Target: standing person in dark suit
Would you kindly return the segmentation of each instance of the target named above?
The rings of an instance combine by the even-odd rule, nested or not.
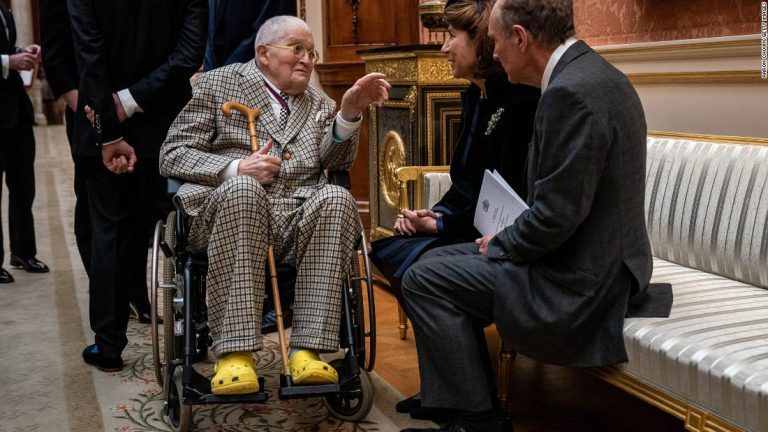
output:
[[[74,162],[74,186],[76,197],[74,216],[74,229],[77,247],[86,272],[90,274],[91,252],[91,231],[86,184],[82,166],[76,162],[74,135],[78,97],[79,77],[75,57],[70,20],[61,18],[69,16],[66,0],[40,0],[40,29],[42,41],[43,64],[49,84],[56,98],[62,98],[66,103],[65,113],[66,131]],[[130,302],[139,322],[148,324],[150,320],[150,305],[147,294],[146,282],[137,277],[131,289]],[[81,139],[93,140],[91,136],[94,130],[85,123],[79,130],[83,135]],[[80,117],[79,121],[86,121]]]
[[[418,350],[423,406],[456,409],[460,417],[441,431],[496,431],[509,430],[495,406],[488,363],[480,342],[483,327],[494,321],[506,346],[538,361],[571,366],[599,366],[627,361],[621,328],[631,300],[643,301],[652,271],[651,252],[644,219],[646,125],[640,99],[625,76],[575,37],[571,0],[499,0],[493,8],[488,32],[495,41],[495,55],[501,62],[510,80],[542,88],[527,165],[528,209],[499,234],[486,236],[476,242],[436,249],[428,253],[405,274],[402,291],[413,322]]]
[[[113,1],[67,0],[79,76],[78,119],[75,126],[74,153],[85,177],[92,233],[89,286],[91,326],[96,335],[95,342],[83,351],[84,360],[104,371],[120,370],[123,364],[121,353],[127,342],[126,331],[129,309],[129,293],[132,287],[146,281],[147,241],[152,223],[165,209],[165,182],[159,175],[158,162],[159,150],[171,123],[192,95],[189,80],[202,62],[206,32],[207,6],[205,0],[174,0],[155,2],[149,0]],[[93,120],[93,131],[82,131],[92,127],[84,117],[88,112]]]
[[[47,80],[55,97],[63,99],[66,103],[65,113],[66,133],[74,159],[74,145],[75,115],[77,109],[79,78],[75,59],[70,22],[68,16],[66,0],[40,0],[40,28],[43,53],[42,58]],[[79,253],[85,269],[89,270],[91,233],[85,185],[82,169],[75,163],[74,170],[74,186],[76,197],[74,217],[74,232]],[[82,128],[81,133],[91,133],[91,128]]]
[[[32,104],[26,92],[19,72],[33,69],[40,61],[40,47],[34,44],[23,48],[16,47],[16,30],[13,18],[4,3],[0,0],[0,60],[2,64],[2,73],[0,77],[0,170],[0,181],[4,172],[9,193],[9,223],[11,256],[10,264],[15,267],[23,267],[27,272],[42,273],[50,271],[43,262],[36,259],[36,244],[32,206],[35,195],[34,161],[35,157],[35,140],[33,132],[34,117]],[[0,283],[9,283],[15,280],[4,268],[0,267]],[[0,229],[0,266],[4,260],[2,233]]]
[[[209,0],[209,9],[208,36],[205,55],[204,70],[208,71],[216,68],[234,63],[244,63],[254,59],[255,52],[253,48],[256,33],[264,22],[272,17],[282,15],[296,15],[296,2],[280,0]]]

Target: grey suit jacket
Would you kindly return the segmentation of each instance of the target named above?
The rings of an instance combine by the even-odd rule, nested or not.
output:
[[[568,49],[556,65],[549,86],[542,95],[535,119],[535,129],[529,153],[528,174],[529,209],[511,226],[497,235],[489,246],[489,258],[498,259],[508,277],[496,290],[494,306],[497,326],[511,348],[543,361],[573,365],[603,365],[627,361],[622,335],[623,320],[631,296],[643,296],[652,272],[651,251],[644,220],[644,194],[646,151],[646,124],[640,100],[626,77],[580,40]],[[510,290],[509,284],[526,288]]]
[[[357,133],[344,142],[334,142],[332,135],[336,111],[335,102],[318,89],[311,87],[294,99],[292,109],[285,128],[281,128],[270,104],[264,77],[256,66],[255,61],[222,67],[201,75],[193,89],[193,97],[171,126],[167,138],[160,151],[160,170],[162,175],[177,177],[187,181],[180,189],[174,199],[188,214],[196,216],[206,197],[221,183],[217,175],[233,160],[247,157],[251,154],[247,118],[235,111],[230,119],[223,116],[221,105],[227,101],[234,101],[262,110],[257,122],[257,132],[260,146],[265,145],[270,138],[274,142],[270,153],[279,156],[289,151],[291,158],[282,161],[281,169],[275,182],[264,187],[277,211],[290,211],[328,182],[323,169],[349,169],[355,159],[358,141]]]

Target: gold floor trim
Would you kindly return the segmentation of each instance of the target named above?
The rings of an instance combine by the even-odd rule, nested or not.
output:
[[[617,367],[605,367],[601,368],[584,368],[587,372],[648,403],[684,421],[686,430],[692,432],[744,432],[742,429],[700,407],[668,394],[654,386],[627,374]]]

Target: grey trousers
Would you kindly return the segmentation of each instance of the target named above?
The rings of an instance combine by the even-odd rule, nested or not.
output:
[[[411,319],[416,339],[421,382],[422,406],[479,412],[496,408],[495,385],[484,336],[483,328],[493,322],[493,287],[500,272],[500,264],[479,253],[479,245],[472,243],[464,243],[435,249],[428,252],[413,265],[403,277],[402,290],[408,315]]]

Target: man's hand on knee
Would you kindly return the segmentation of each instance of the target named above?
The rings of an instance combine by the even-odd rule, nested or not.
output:
[[[282,161],[279,157],[268,154],[273,144],[272,140],[268,140],[267,144],[247,158],[243,159],[239,164],[237,174],[250,176],[263,185],[267,185],[274,182],[280,170]]]

